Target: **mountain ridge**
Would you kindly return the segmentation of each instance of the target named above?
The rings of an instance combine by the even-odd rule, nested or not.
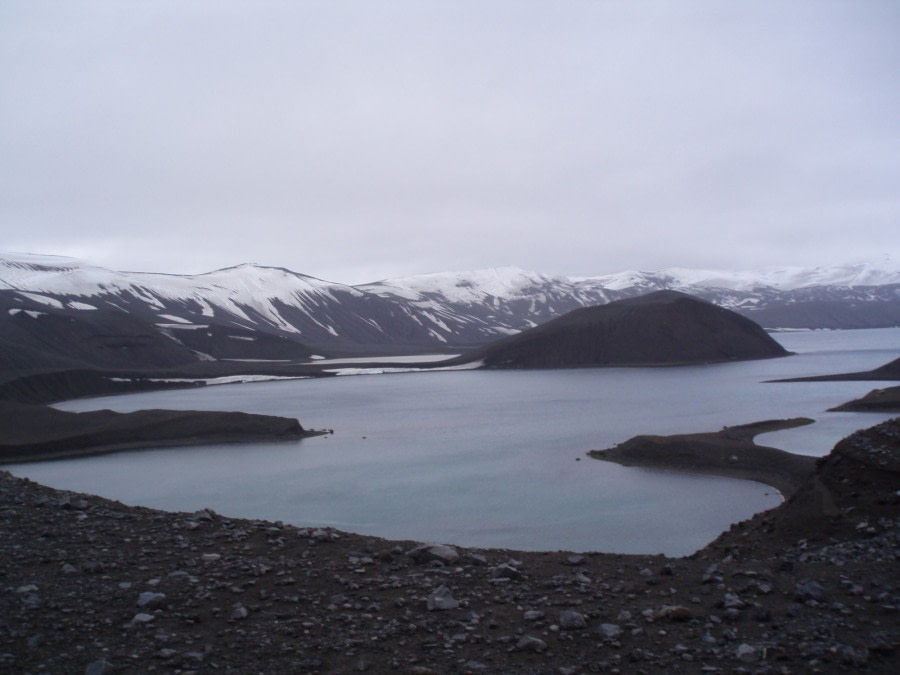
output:
[[[693,286],[739,290],[767,287],[783,291],[815,286],[880,286],[900,283],[900,266],[889,256],[884,256],[882,268],[871,262],[865,262],[808,268],[797,266],[773,266],[736,270],[701,268],[669,267],[654,271],[630,269],[612,273],[591,275],[575,274],[556,275],[527,270],[514,265],[505,265],[474,269],[425,273],[384,279],[357,284],[345,284],[301,273],[282,266],[245,262],[195,274],[185,274],[141,271],[117,271],[86,263],[79,258],[44,254],[9,252],[0,250],[0,288],[10,288],[8,267],[68,270],[88,270],[97,273],[148,278],[179,278],[190,279],[211,278],[220,273],[249,269],[277,271],[330,286],[349,288],[364,288],[381,286],[419,288],[442,279],[455,279],[467,282],[476,277],[496,277],[502,284],[511,285],[514,277],[568,282],[576,285],[585,282],[618,290],[649,283],[665,282],[682,287]],[[445,290],[435,285],[430,290]]]
[[[286,268],[247,263],[195,275],[178,275],[148,272],[118,272],[60,256],[0,253],[0,335],[15,335],[19,345],[46,338],[50,323],[97,324],[102,312],[128,315],[133,325],[124,330],[124,319],[115,319],[107,329],[94,328],[114,345],[124,332],[133,348],[137,336],[160,353],[174,350],[200,360],[235,359],[292,359],[322,356],[470,349],[533,327],[575,310],[662,290],[677,290],[738,312],[767,328],[858,328],[900,326],[900,271],[878,268],[872,262],[818,269],[776,268],[755,272],[721,272],[676,268],[655,272],[624,272],[599,277],[553,276],[510,266],[464,272],[435,273],[349,286],[294,272]],[[0,370],[9,363],[0,359]]]

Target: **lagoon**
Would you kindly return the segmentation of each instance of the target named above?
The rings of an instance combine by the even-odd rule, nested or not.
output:
[[[67,401],[57,407],[75,411],[108,408],[122,412],[151,407],[258,412],[296,417],[307,427],[334,429],[334,434],[287,443],[261,443],[148,450],[7,467],[13,473],[55,487],[96,494],[133,504],[186,512],[208,507],[228,516],[280,520],[297,525],[324,526],[394,539],[437,541],[471,547],[686,555],[704,546],[732,523],[780,503],[780,495],[770,487],[752,482],[622,467],[586,458],[587,450],[608,447],[641,433],[668,434],[707,431],[764,419],[806,416],[817,420],[814,425],[762,435],[756,441],[802,454],[825,455],[840,438],[892,416],[867,413],[827,413],[825,409],[861,395],[880,384],[869,382],[765,383],[769,379],[873,369],[899,356],[900,329],[846,331],[802,331],[774,334],[795,356],[769,360],[688,367],[584,369],[541,371],[456,371],[374,375],[255,383]]]

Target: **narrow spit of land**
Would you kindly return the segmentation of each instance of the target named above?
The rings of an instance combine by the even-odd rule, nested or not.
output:
[[[900,357],[877,368],[868,371],[812,376],[772,380],[769,382],[812,382],[835,381],[873,381],[900,380]]]
[[[862,397],[829,409],[829,412],[876,412],[889,413],[900,412],[900,386],[895,386],[878,389],[874,389]]]
[[[89,456],[117,451],[174,446],[255,441],[295,440],[322,432],[306,430],[296,419],[238,412],[147,410],[125,413],[102,410],[78,413],[61,411],[47,406],[0,401],[0,464]]]
[[[758,434],[814,423],[810,418],[792,418],[780,420],[769,420],[724,428],[716,432],[664,436],[652,435],[639,435],[610,449],[589,451],[589,456],[627,466],[716,475],[756,481],[772,486],[787,498],[794,494],[813,472],[817,458],[790,453],[776,448],[758,445],[753,441]]]
[[[830,409],[829,412],[876,412],[887,413],[900,412],[900,385],[872,390],[866,395]],[[812,382],[835,381],[900,381],[900,357],[888,363],[869,371],[815,376],[775,380],[770,382]]]

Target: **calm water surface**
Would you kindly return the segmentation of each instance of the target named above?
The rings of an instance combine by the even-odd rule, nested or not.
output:
[[[780,503],[780,496],[768,486],[750,482],[620,467],[584,457],[589,449],[609,447],[639,433],[667,434],[717,430],[723,426],[773,418],[807,416],[816,419],[814,426],[762,435],[759,442],[806,454],[823,455],[848,432],[886,420],[890,415],[824,412],[827,408],[864,394],[876,385],[864,382],[765,384],[766,379],[872,369],[899,356],[900,329],[785,333],[774,336],[795,356],[772,360],[694,367],[495,372],[455,371],[272,382],[77,400],[58,405],[65,410],[166,408],[249,411],[298,417],[306,427],[335,429],[334,435],[287,443],[265,443],[152,450],[9,467],[14,473],[57,487],[99,494],[129,503],[178,511],[210,507],[229,516],[257,517],[303,525],[324,525],[386,537],[533,550],[600,550],[613,552],[687,554],[706,544],[732,523]]]

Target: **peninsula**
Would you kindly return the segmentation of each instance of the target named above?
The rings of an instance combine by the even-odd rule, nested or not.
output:
[[[776,448],[757,445],[753,440],[758,434],[810,424],[814,421],[805,417],[781,420],[770,420],[730,427],[714,432],[664,436],[640,435],[612,448],[601,450],[593,450],[588,453],[593,458],[629,466],[715,475],[757,481],[774,487],[786,498],[791,496],[811,477],[817,458],[790,453]]]

